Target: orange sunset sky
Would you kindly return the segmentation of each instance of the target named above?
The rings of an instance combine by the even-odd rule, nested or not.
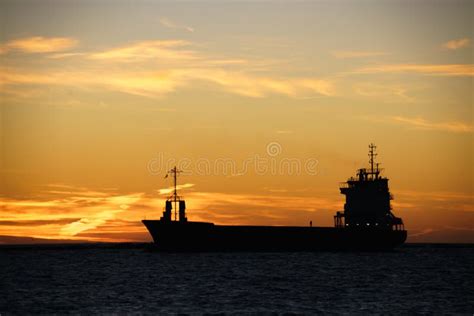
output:
[[[334,213],[343,208],[344,198],[339,192],[339,184],[368,164],[367,147],[372,141],[378,145],[378,160],[390,182],[394,213],[404,219],[410,242],[474,242],[473,153],[473,40],[473,1],[134,1],[0,1],[0,243],[33,241],[30,237],[57,240],[120,241],[151,241],[140,220],[159,218],[172,181],[163,177],[176,163],[182,170],[180,192],[188,202],[188,219],[227,224],[303,225],[332,226]]]

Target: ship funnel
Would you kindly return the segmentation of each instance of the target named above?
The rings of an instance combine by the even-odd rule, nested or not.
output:
[[[185,212],[186,208],[186,205],[184,200],[180,200],[179,203],[179,221],[182,222],[186,222],[187,220]]]
[[[171,201],[166,201],[165,207],[165,211],[164,211],[162,219],[166,221],[171,221],[172,204]]]

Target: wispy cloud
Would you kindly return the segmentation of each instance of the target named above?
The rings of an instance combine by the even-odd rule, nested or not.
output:
[[[182,30],[189,32],[193,32],[196,31],[192,27],[175,23],[175,22],[170,19],[166,17],[163,17],[159,19],[161,25],[167,28],[173,29],[177,29]]]
[[[187,70],[183,73],[184,77],[205,80],[216,84],[233,93],[249,97],[254,97],[259,98],[264,97],[270,94],[279,94],[294,97],[316,94],[327,96],[331,96],[335,94],[335,88],[333,82],[327,80],[311,78],[281,78],[257,76],[249,73],[227,71],[219,69],[196,69],[191,71]]]
[[[73,38],[63,37],[45,37],[38,36],[34,37],[30,37],[12,40],[0,45],[0,53],[6,53],[10,51],[18,51],[26,53],[47,53],[64,51],[70,49],[74,47],[78,44],[78,40]]]
[[[470,44],[470,39],[468,38],[462,38],[460,39],[450,40],[442,45],[443,48],[451,50],[456,50],[461,48],[468,47]]]
[[[77,235],[82,232],[93,229],[103,224],[112,219],[114,219],[117,214],[124,210],[105,210],[107,211],[98,212],[87,217],[82,218],[66,225],[61,228],[60,235],[65,236],[72,237]]]
[[[403,124],[418,129],[429,130],[444,131],[449,132],[464,133],[468,133],[473,132],[474,128],[473,125],[469,125],[461,122],[431,122],[426,120],[422,118],[414,118],[398,116],[393,116],[395,117],[390,118],[395,122]]]
[[[376,98],[385,98],[391,101],[395,98],[399,101],[401,99],[405,101],[410,102],[414,101],[414,99],[408,95],[408,88],[401,84],[385,84],[370,82],[359,82],[353,85],[354,92],[358,95],[365,97]]]
[[[186,83],[178,74],[172,71],[150,72],[136,72],[124,70],[110,71],[103,71],[100,69],[91,70],[87,71],[83,69],[64,71],[48,71],[48,73],[25,71],[10,68],[6,69],[0,69],[0,82],[1,86],[0,91],[6,93],[14,92],[18,86],[27,85],[47,85],[72,86],[86,88],[104,88],[115,91],[136,95],[148,97],[159,97],[174,91],[177,87]]]
[[[474,64],[385,64],[387,65],[382,65],[363,67],[353,72],[356,73],[368,73],[366,74],[375,73],[416,73],[428,75],[451,76],[474,76]]]
[[[375,122],[398,124],[403,125],[410,128],[422,130],[435,131],[449,132],[458,133],[470,133],[474,131],[474,125],[465,123],[457,121],[441,122],[436,122],[430,121],[420,117],[389,116],[382,117],[367,116],[363,117],[363,119]]]
[[[35,86],[49,85],[72,86],[82,88],[99,88],[152,98],[161,97],[178,89],[199,82],[210,83],[227,92],[247,97],[260,98],[275,94],[298,98],[335,95],[335,85],[332,80],[310,77],[276,76],[272,69],[266,69],[267,73],[260,68],[262,61],[237,58],[230,56],[213,56],[208,53],[202,53],[194,49],[195,45],[185,40],[146,40],[100,51],[58,53],[47,56],[51,63],[60,63],[62,59],[73,57],[81,58],[81,67],[74,68],[66,67],[42,68],[27,70],[10,67],[0,67],[0,81],[2,91],[13,97],[27,98],[32,93],[26,93],[22,86],[27,86],[32,91],[38,91]],[[56,43],[56,50],[66,48],[68,41],[52,41],[48,43]],[[117,63],[133,63],[133,67],[109,67]],[[41,37],[31,41],[45,40]],[[53,49],[42,48],[44,51]],[[12,41],[18,43],[23,40]],[[260,71],[256,72],[257,67]]]
[[[168,69],[153,71],[138,72],[129,70],[105,71],[96,70],[86,71],[82,69],[65,72],[53,72],[43,73],[22,71],[14,69],[0,69],[2,88],[4,92],[18,85],[56,85],[82,87],[100,87],[125,93],[149,97],[159,97],[174,91],[179,87],[185,86],[197,81],[209,82],[231,93],[248,97],[261,98],[273,94],[278,94],[290,97],[312,96],[313,95],[332,96],[336,93],[334,83],[330,80],[310,78],[277,78],[258,76],[250,73],[238,72],[210,67],[211,68],[196,68]]]
[[[82,58],[82,66],[77,68],[54,68],[42,67],[37,70],[23,70],[5,67],[0,68],[0,77],[1,91],[13,97],[27,98],[31,96],[37,97],[37,86],[48,85],[73,86],[83,88],[99,88],[147,97],[161,97],[198,81],[210,83],[230,93],[256,98],[261,98],[273,94],[278,94],[290,97],[313,97],[314,95],[331,96],[335,94],[334,83],[330,80],[308,77],[285,77],[255,73],[254,62],[239,58],[212,56],[191,49],[192,43],[182,40],[148,40],[94,52],[74,52],[52,54],[47,56],[53,62],[66,58],[75,57]],[[77,41],[67,38],[52,38],[37,37],[10,41],[5,47],[15,47],[19,49],[40,52],[57,52],[74,46]],[[110,69],[110,63],[134,63],[133,67],[125,68],[118,67]],[[20,87],[28,85],[28,91]]]
[[[52,225],[61,224],[59,225],[68,224],[79,220],[81,219],[75,218],[58,218],[60,219],[40,220],[42,219],[32,220],[0,220],[0,226],[37,226]]]
[[[388,55],[388,53],[380,51],[334,51],[330,53],[336,58],[341,59],[361,58],[374,57],[379,56]]]
[[[169,194],[173,192],[174,191],[174,187],[169,187],[167,188],[159,189],[158,192],[160,195]],[[184,183],[186,184],[178,185],[176,187],[177,190],[182,190],[188,188],[190,188],[194,186],[194,184],[190,183]]]
[[[131,194],[119,195],[106,190],[100,192],[71,187],[65,188],[58,187],[54,190],[44,190],[42,199],[31,199],[27,200],[7,198],[0,198],[0,234],[14,236],[26,236],[42,238],[82,239],[76,236],[84,231],[91,230],[112,220],[119,214],[128,210],[130,206],[139,201],[143,194]]]
[[[55,54],[52,54],[48,56],[48,58],[53,59],[62,59],[72,57],[78,57],[88,55],[85,53],[59,53]]]
[[[156,40],[152,41],[144,41],[133,43],[129,45],[89,54],[88,58],[117,62],[140,62],[146,60],[153,59],[158,62],[163,59],[167,61],[172,60],[184,60],[195,59],[196,57],[194,52],[189,50],[184,50],[180,49],[190,45],[190,43],[182,40]]]

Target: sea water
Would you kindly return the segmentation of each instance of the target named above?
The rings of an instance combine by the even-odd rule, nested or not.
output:
[[[240,314],[291,313],[303,314],[326,313],[367,314],[378,313],[463,313],[472,315],[474,311],[474,245],[406,245],[398,250],[387,252],[216,253],[161,253],[151,250],[144,244],[129,245],[107,245],[6,247],[0,248],[0,314],[7,314],[124,313],[151,314],[180,313],[191,314],[214,313]]]

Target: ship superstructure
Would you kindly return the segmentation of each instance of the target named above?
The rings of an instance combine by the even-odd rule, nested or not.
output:
[[[175,167],[169,171],[166,175],[167,178],[170,174],[173,178],[173,191],[172,195],[168,197],[165,203],[165,209],[162,216],[160,220],[166,222],[170,222],[172,219],[172,212],[174,215],[174,221],[187,222],[186,211],[186,205],[185,200],[180,197],[177,193],[177,175],[182,172]],[[179,209],[179,215],[176,213]],[[174,214],[173,211],[173,204],[174,206]]]
[[[346,196],[346,201],[344,205],[344,211],[336,212],[335,219],[335,227],[356,228],[376,228],[393,230],[404,230],[403,220],[397,217],[393,214],[390,202],[393,198],[389,191],[388,182],[388,178],[380,176],[381,170],[379,167],[379,163],[375,163],[376,151],[376,146],[373,144],[369,144],[369,159],[370,169],[362,168],[357,171],[357,176],[351,178],[340,186],[340,192]]]

